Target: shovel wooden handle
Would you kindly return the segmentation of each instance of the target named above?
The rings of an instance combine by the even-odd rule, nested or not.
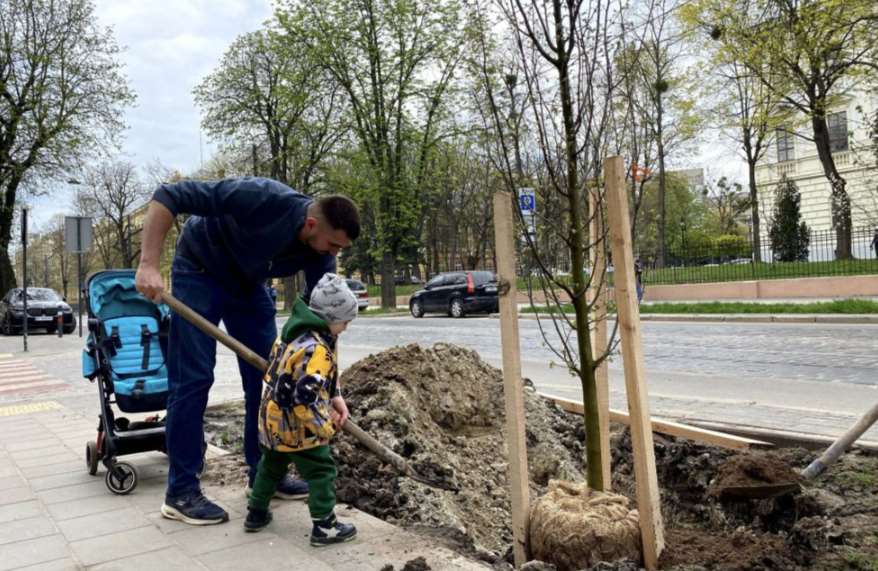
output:
[[[205,333],[230,349],[240,357],[259,370],[264,371],[268,370],[269,363],[259,355],[223,331],[169,293],[163,291],[161,298],[171,309]],[[382,444],[376,439],[367,433],[349,418],[342,427],[347,432],[378,457],[392,466],[402,474],[432,486],[444,489],[450,489],[449,485],[438,482],[433,482],[417,475],[403,458]]]

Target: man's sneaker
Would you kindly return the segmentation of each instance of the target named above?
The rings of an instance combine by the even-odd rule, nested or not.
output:
[[[167,495],[160,511],[165,518],[177,520],[192,525],[211,525],[226,522],[229,518],[225,510],[205,497],[200,490],[176,497]]]
[[[334,514],[322,520],[314,520],[310,540],[311,545],[317,547],[341,543],[353,540],[357,536],[357,531],[354,525],[338,522]]]
[[[272,520],[272,515],[271,511],[267,509],[263,510],[255,508],[248,507],[248,514],[244,522],[244,527],[246,532],[257,532],[263,530]]]
[[[307,483],[301,480],[293,478],[288,473],[278,485],[273,497],[285,500],[294,500],[307,499],[309,494],[309,488]],[[250,497],[252,490],[252,480],[246,489],[246,497]]]

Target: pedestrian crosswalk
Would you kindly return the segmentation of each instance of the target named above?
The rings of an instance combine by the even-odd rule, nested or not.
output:
[[[7,397],[20,395],[25,396],[37,393],[52,392],[69,388],[68,384],[61,380],[53,377],[35,367],[28,361],[14,357],[10,354],[0,354],[0,397]]]

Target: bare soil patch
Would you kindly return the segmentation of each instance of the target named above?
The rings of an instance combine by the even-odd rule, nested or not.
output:
[[[409,461],[422,474],[458,485],[460,493],[437,490],[400,476],[344,433],[334,442],[334,454],[339,467],[338,499],[383,519],[432,538],[501,569],[508,567],[511,556],[510,504],[507,495],[502,375],[469,350],[439,343],[430,349],[414,345],[394,348],[362,360],[345,371],[341,383],[352,414],[362,427]],[[661,568],[678,571],[796,569],[878,571],[878,458],[851,452],[815,483],[805,483],[801,492],[763,500],[730,500],[717,498],[717,486],[781,481],[795,476],[816,454],[800,449],[783,449],[751,455],[655,435],[655,451],[667,540]],[[543,494],[550,479],[584,481],[584,430],[581,417],[568,414],[538,396],[528,381],[524,380],[531,498]],[[242,404],[210,409],[205,426],[211,443],[240,453]],[[630,436],[626,428],[615,425],[612,429],[613,489],[635,500]],[[246,466],[234,456],[212,461],[204,477],[224,485],[246,485]],[[633,561],[605,562],[592,569],[627,571],[639,568]]]

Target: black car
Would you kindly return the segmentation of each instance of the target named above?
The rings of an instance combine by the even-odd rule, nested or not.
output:
[[[425,288],[414,293],[410,300],[410,311],[413,316],[418,318],[429,312],[442,312],[454,317],[463,317],[466,313],[488,312],[498,312],[497,278],[494,273],[487,271],[463,271],[438,274],[427,282]]]
[[[70,334],[75,330],[76,322],[71,308],[54,290],[47,288],[28,288],[27,290],[27,321],[29,330],[44,328],[50,332],[55,332],[57,328],[57,317],[60,310],[63,317],[63,331]],[[14,288],[7,293],[0,303],[0,327],[5,335],[12,335],[21,331],[24,326],[24,315],[23,290],[19,288]]]

